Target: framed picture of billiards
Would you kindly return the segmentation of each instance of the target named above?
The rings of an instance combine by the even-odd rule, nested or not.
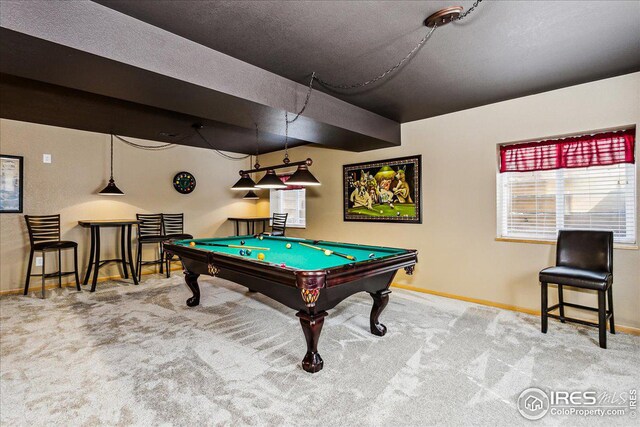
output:
[[[345,165],[343,165],[343,208],[345,221],[389,222],[400,223],[421,223],[421,155]]]
[[[23,213],[23,156],[0,155],[0,213]]]

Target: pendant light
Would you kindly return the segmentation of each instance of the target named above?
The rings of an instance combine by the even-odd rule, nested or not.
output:
[[[233,190],[244,191],[248,191],[255,190],[256,186],[255,182],[251,179],[247,173],[242,173],[240,179],[230,188]]]
[[[247,197],[252,193],[257,197],[253,191],[259,189],[254,181],[250,177],[248,171],[240,171],[241,178],[231,187],[231,190],[244,191],[250,191],[242,198],[254,198],[252,197]],[[259,163],[259,133],[257,123],[255,124],[256,146],[256,163],[255,167],[256,169],[260,167]],[[250,156],[250,167],[252,162],[252,156]]]
[[[283,189],[287,187],[276,175],[274,169],[268,169],[264,177],[256,184],[256,187],[264,189]]]
[[[308,157],[303,164],[299,164],[296,171],[291,175],[287,181],[287,185],[298,186],[319,186],[321,184],[309,170],[308,167],[312,165],[312,160]],[[285,154],[284,163],[289,164],[287,138],[288,140],[288,127],[289,121],[287,112],[285,112],[285,119],[286,123],[285,130]],[[296,116],[291,122],[295,121],[297,118]]]
[[[114,181],[113,174],[113,134],[111,134],[110,151],[110,177],[109,181],[107,185],[104,189],[99,192],[100,195],[111,196],[121,196],[125,194],[116,186]]]
[[[291,176],[287,181],[287,185],[310,186],[317,186],[322,185],[308,169],[308,164],[304,164],[298,166],[297,170]],[[307,159],[307,163],[311,163],[311,159]]]

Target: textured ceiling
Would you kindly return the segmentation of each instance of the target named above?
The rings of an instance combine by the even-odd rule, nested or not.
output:
[[[640,70],[640,1],[496,1],[485,0],[465,21],[438,28],[431,39],[403,69],[392,78],[365,91],[332,94],[346,101],[400,122],[430,117],[477,106]],[[311,72],[315,71],[325,80],[338,83],[349,83],[367,80],[399,61],[428,32],[422,23],[425,17],[441,8],[454,5],[471,6],[471,1],[169,1],[162,0],[146,1],[98,0],[101,4],[221,52],[301,83],[308,83]]]

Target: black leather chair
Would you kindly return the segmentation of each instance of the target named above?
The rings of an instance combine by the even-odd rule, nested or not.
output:
[[[161,214],[162,222],[162,232],[165,241],[168,240],[174,240],[193,239],[193,235],[184,232],[184,213],[174,214]],[[170,264],[174,257],[174,254],[166,254],[166,277],[170,278]]]
[[[162,214],[136,214],[136,218],[141,221],[138,225],[137,259],[136,265],[138,276],[138,280],[141,280],[142,265],[159,264],[160,266],[160,272],[162,275],[164,264],[162,242],[166,239],[162,234]],[[142,250],[144,244],[151,244],[159,246],[159,258],[154,260],[144,261],[142,258]]]
[[[607,318],[610,325],[610,333],[615,334],[614,316],[612,296],[613,268],[613,233],[605,231],[563,230],[559,232],[557,243],[556,266],[544,269],[538,274],[541,285],[541,329],[543,333],[547,333],[548,317],[558,319],[562,322],[569,321],[599,328],[599,343],[601,348],[606,348],[606,340]],[[597,291],[598,297],[598,308],[564,302],[563,295],[563,286],[569,286],[577,288]],[[598,312],[598,323],[589,322],[584,320],[566,317],[564,313],[564,306]],[[558,303],[548,308],[548,283],[558,284]],[[559,309],[559,315],[549,313],[555,309]],[[608,311],[605,304],[608,296]]]
[[[28,294],[31,276],[41,276],[42,280],[42,298],[45,298],[45,280],[50,277],[58,277],[58,286],[62,287],[62,276],[75,274],[76,284],[77,291],[81,290],[78,273],[77,250],[77,243],[73,241],[60,241],[60,214],[57,215],[45,215],[41,216],[25,215],[25,219],[28,230],[30,242],[30,251],[24,292],[24,296]],[[68,272],[62,272],[61,251],[68,249],[73,249],[74,253],[74,271]],[[58,251],[58,271],[54,272],[46,273],[46,253],[52,251]],[[41,252],[43,260],[42,270],[42,274],[35,274],[31,273],[34,254],[37,251]]]
[[[275,236],[285,236],[286,229],[286,225],[288,214],[286,213],[283,214],[279,213],[274,213],[272,217],[272,229],[270,235]]]

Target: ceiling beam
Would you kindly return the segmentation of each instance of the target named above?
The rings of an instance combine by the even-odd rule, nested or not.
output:
[[[157,108],[249,129],[257,122],[262,131],[277,135],[284,135],[284,112],[295,113],[301,108],[307,93],[307,87],[216,51],[93,2],[3,1],[0,22],[2,40],[0,44],[0,72]],[[290,136],[298,140],[353,151],[362,151],[400,145],[400,127],[399,123],[350,104],[319,91],[313,91],[309,104],[302,117],[289,127]]]

